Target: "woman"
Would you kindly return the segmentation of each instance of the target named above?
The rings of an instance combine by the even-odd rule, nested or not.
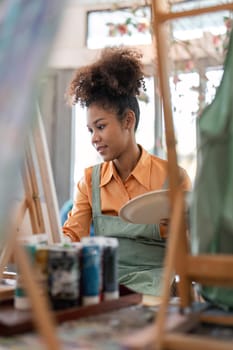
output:
[[[163,270],[163,262],[165,250],[165,241],[162,237],[168,225],[143,225],[127,223],[119,218],[118,211],[124,204],[134,197],[150,191],[165,188],[167,181],[167,161],[150,154],[141,146],[137,144],[135,137],[140,115],[138,102],[136,97],[145,86],[141,60],[142,56],[136,49],[122,48],[104,48],[99,60],[92,64],[78,69],[69,87],[68,94],[73,104],[80,103],[82,107],[87,107],[87,127],[91,135],[92,144],[103,159],[103,164],[87,168],[82,179],[77,185],[77,191],[73,207],[63,228],[63,232],[73,241],[78,241],[84,236],[89,236],[91,223],[93,222],[95,235],[103,235],[119,238],[119,283],[144,294],[161,295],[161,278]],[[183,189],[190,189],[190,181],[184,170],[180,168]]]

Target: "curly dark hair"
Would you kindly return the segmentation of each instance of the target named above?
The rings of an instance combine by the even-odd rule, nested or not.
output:
[[[136,118],[136,122],[135,131],[137,127],[140,113],[138,103],[136,96],[140,94],[141,90],[146,90],[143,70],[143,66],[141,61],[142,53],[135,48],[119,47],[108,47],[102,50],[100,58],[92,64],[78,68],[67,90],[67,95],[69,103],[74,105],[79,102],[82,107],[88,107],[93,103],[100,105],[104,108],[109,109],[114,109],[121,120],[125,112],[128,108],[134,111]]]

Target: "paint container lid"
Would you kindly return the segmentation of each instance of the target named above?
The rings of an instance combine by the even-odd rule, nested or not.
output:
[[[104,246],[107,247],[111,247],[115,248],[115,247],[117,248],[119,246],[118,239],[113,237],[106,237],[104,242]]]
[[[86,237],[82,237],[81,242],[84,246],[91,246],[96,245],[102,248],[104,245],[106,238],[103,236],[97,236],[93,237],[89,236],[88,237],[84,236]]]
[[[31,309],[31,305],[30,300],[27,296],[23,297],[24,296],[18,296],[20,297],[15,296],[14,301],[14,305],[15,309],[20,310],[29,310]]]
[[[117,290],[118,291],[110,292],[104,292],[104,301],[116,299],[120,298],[119,297],[119,291]]]
[[[94,305],[92,304],[97,304],[101,301],[100,300],[99,296],[83,296],[82,298],[82,302],[83,306]]]

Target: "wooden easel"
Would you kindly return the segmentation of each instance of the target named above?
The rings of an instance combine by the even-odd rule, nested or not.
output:
[[[41,117],[37,108],[35,133],[29,136],[29,140],[25,152],[25,156],[23,170],[23,180],[25,192],[25,197],[17,211],[9,232],[7,243],[0,257],[0,277],[2,276],[5,267],[9,261],[14,252],[20,269],[25,278],[25,287],[30,298],[32,307],[33,317],[39,332],[44,339],[48,349],[60,349],[59,341],[56,336],[55,326],[55,322],[52,314],[49,310],[49,306],[46,298],[39,293],[37,285],[34,276],[33,268],[31,267],[25,252],[20,245],[14,232],[19,230],[26,212],[28,209],[31,223],[32,234],[45,233],[45,218],[43,213],[39,187],[42,185],[50,227],[50,233],[47,240],[51,243],[60,242],[62,238],[57,199],[54,185],[45,134]],[[32,151],[32,143],[34,143],[35,149],[35,155]],[[35,156],[37,163],[39,172],[37,173],[36,169]]]
[[[15,210],[15,224],[16,236],[19,237],[25,228],[22,228],[23,221],[27,212],[29,215],[31,228],[27,226],[26,230],[31,232],[26,232],[26,237],[38,234],[43,234],[43,235],[49,243],[56,243],[61,241],[62,237],[58,205],[50,161],[43,123],[40,115],[39,108],[37,108],[36,123],[34,131],[28,135],[28,139],[25,146],[25,155],[22,168],[22,177],[24,189],[24,197]],[[0,267],[4,268],[11,258],[9,249],[5,250],[0,258]],[[1,267],[1,261],[5,265]]]
[[[191,291],[191,284],[192,280],[202,283],[203,281],[208,284],[213,285],[233,285],[233,257],[225,255],[208,256],[208,255],[191,256],[189,252],[186,230],[186,225],[183,194],[179,186],[176,147],[173,124],[172,112],[170,102],[171,101],[170,94],[167,55],[168,50],[166,45],[168,38],[165,25],[167,21],[179,18],[199,15],[207,13],[225,10],[233,10],[233,3],[224,4],[180,12],[170,12],[165,0],[156,1],[152,0],[153,20],[154,31],[156,39],[159,81],[163,101],[168,159],[169,180],[171,192],[171,201],[172,213],[169,240],[165,262],[166,270],[165,268],[164,284],[162,302],[156,321],[155,328],[155,345],[156,349],[217,349],[229,349],[233,347],[231,343],[199,338],[173,332],[174,333],[165,332],[166,316],[169,300],[169,283],[174,267],[180,278],[179,286],[178,290],[180,298],[180,308],[184,310],[190,307],[192,302]],[[224,320],[215,318],[211,321],[221,323],[233,324],[232,316]],[[200,312],[196,321],[197,322],[205,319]],[[184,317],[184,322],[188,321],[191,317]],[[212,320],[209,316],[208,322]]]
[[[32,232],[34,234],[46,232],[45,229],[45,222],[43,214],[42,205],[41,203],[40,192],[36,175],[35,165],[33,161],[33,158],[31,150],[28,143],[25,152],[25,156],[23,169],[22,174],[23,182],[25,191],[25,195],[23,200],[20,205],[20,208],[17,223],[17,230],[19,231],[22,224],[23,219],[25,216],[27,209],[29,212],[30,220]]]
[[[31,225],[33,234],[44,233],[48,230],[48,241],[51,243],[56,243],[61,241],[62,236],[58,205],[50,161],[44,128],[38,107],[37,110],[37,117],[35,131],[33,134],[28,136],[28,141],[25,150],[25,159],[23,169],[23,178],[25,193],[25,197],[21,205],[21,209],[18,216],[18,225],[20,225],[27,209],[29,210]],[[42,198],[43,196],[43,202],[47,216],[46,218],[43,211]],[[46,220],[50,226],[46,228]]]

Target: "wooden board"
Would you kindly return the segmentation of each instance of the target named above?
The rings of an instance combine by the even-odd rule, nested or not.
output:
[[[11,300],[13,298],[14,294],[14,288],[15,290],[14,286],[6,285],[1,285],[0,283],[0,302],[7,300]]]
[[[58,311],[54,311],[55,318],[58,323],[60,323],[71,320],[76,320],[81,318],[100,314],[126,307],[131,305],[135,305],[141,303],[142,299],[142,294],[132,293],[121,296],[119,299],[109,301],[105,301],[95,305],[83,306],[76,307]],[[18,334],[34,329],[33,319],[31,311],[26,311],[16,310],[13,305],[13,301],[11,300],[0,305],[0,336],[7,336],[11,335]]]

